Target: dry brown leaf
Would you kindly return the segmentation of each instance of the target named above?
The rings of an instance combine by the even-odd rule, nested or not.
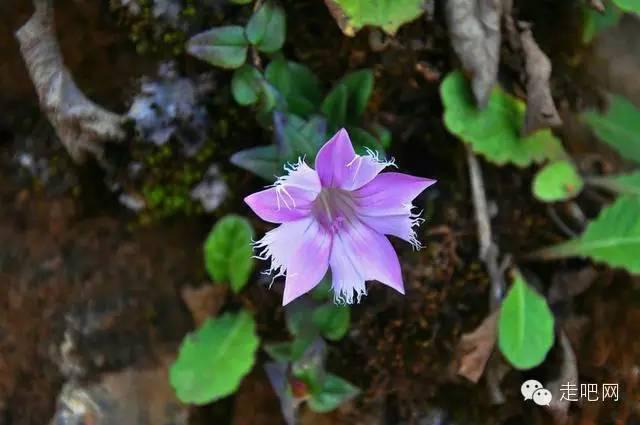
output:
[[[104,109],[87,98],[76,85],[69,71],[64,65],[62,55],[55,35],[52,0],[34,0],[35,11],[33,16],[15,33],[20,45],[20,50],[39,98],[40,104],[65,147],[75,161],[82,162],[89,152],[101,160],[103,152],[102,142],[109,140],[121,140],[125,136],[122,126],[126,118]]]
[[[537,44],[529,27],[526,25],[520,35],[522,50],[524,55],[525,63],[527,98],[527,105],[525,121],[522,131],[523,135],[527,135],[543,128],[558,126],[562,124],[561,120],[553,100],[549,84],[552,69],[550,60]]]
[[[206,284],[197,288],[186,286],[181,289],[181,295],[185,303],[191,312],[195,325],[198,327],[208,318],[216,315],[224,304],[228,290],[228,285],[220,285]]]
[[[570,401],[566,399],[562,400],[561,394],[561,386],[569,383],[578,385],[578,371],[576,357],[568,337],[564,331],[560,331],[559,340],[563,355],[563,360],[560,374],[556,380],[546,383],[545,387],[552,392],[556,396],[546,408],[554,419],[555,425],[565,425],[568,420],[568,410],[570,406]]]
[[[496,339],[498,312],[496,311],[487,317],[476,329],[469,333],[462,335],[457,351],[459,360],[458,363],[457,373],[471,381],[477,384],[485,369],[485,367],[495,347]]]
[[[449,32],[453,48],[461,61],[465,71],[471,74],[472,80],[472,89],[477,102],[480,107],[486,106],[492,89],[497,79],[501,37],[500,27],[501,13],[501,0],[447,0],[446,5],[446,12]]]

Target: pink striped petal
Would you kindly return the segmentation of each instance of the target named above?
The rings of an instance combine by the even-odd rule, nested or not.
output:
[[[290,169],[290,173],[278,179],[274,187],[246,196],[245,201],[258,216],[266,221],[274,223],[282,223],[303,218],[310,214],[312,204],[321,189],[320,181],[316,172],[304,163],[300,162],[295,167]]]
[[[311,220],[301,239],[301,243],[294,249],[287,267],[284,295],[283,296],[283,306],[304,294],[310,291],[322,280],[328,269],[331,249],[332,235],[314,220]],[[294,246],[296,239],[291,239],[290,242]]]
[[[321,148],[317,155],[315,164],[322,183],[323,187],[334,187],[349,190],[355,190],[365,185],[378,175],[386,166],[393,165],[393,161],[385,161],[378,159],[378,155],[371,150],[368,155],[361,156],[355,153],[348,134],[345,129],[341,129]]]
[[[258,258],[265,260],[271,260],[269,273],[276,273],[274,277],[284,276],[291,259],[313,221],[312,217],[307,217],[302,219],[284,223],[266,233],[263,238],[256,242],[254,246],[259,253]]]
[[[315,166],[323,187],[341,187],[349,174],[349,170],[348,166],[354,159],[356,155],[349,137],[345,129],[341,129],[320,149],[316,157]]]
[[[353,303],[355,297],[357,301],[366,293],[365,280],[377,280],[404,295],[404,287],[398,257],[388,239],[357,220],[353,220],[339,232],[334,235],[331,253],[330,263],[332,274],[332,286],[337,302]]]
[[[361,188],[353,192],[353,197],[358,207],[358,213],[362,215],[379,216],[397,215],[410,213],[412,200],[424,190],[436,182],[435,180],[417,177],[400,173],[389,172],[377,175],[374,179]]]
[[[407,214],[392,215],[386,216],[359,216],[364,224],[370,227],[379,233],[386,235],[391,235],[407,241],[416,249],[421,248],[421,244],[417,237],[415,228],[424,220],[415,215]]]

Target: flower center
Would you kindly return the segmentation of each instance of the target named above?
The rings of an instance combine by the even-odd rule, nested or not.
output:
[[[355,216],[355,204],[351,196],[350,192],[341,189],[331,188],[325,188],[319,193],[314,202],[312,208],[312,214],[325,229],[333,233],[337,231],[346,223],[350,222]]]

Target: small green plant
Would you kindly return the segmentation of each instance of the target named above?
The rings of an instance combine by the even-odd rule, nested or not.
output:
[[[532,256],[545,259],[553,259],[577,256],[588,257],[595,261],[603,262],[613,267],[621,267],[632,273],[640,273],[640,258],[636,254],[640,248],[640,196],[640,172],[636,171],[627,174],[608,176],[585,176],[584,181],[589,185],[604,188],[617,194],[623,194],[610,205],[603,208],[597,218],[589,222],[584,232],[577,238],[535,252]],[[627,100],[618,96],[611,96],[609,106],[604,113],[592,109],[582,114],[583,121],[588,124],[599,138],[613,148],[625,159],[640,163],[640,125],[640,111]],[[545,185],[538,184],[538,193],[542,186],[548,198],[560,196],[561,186],[567,182],[572,185],[574,192],[582,187],[582,179],[573,169],[569,170],[565,164],[564,170],[541,176]]]
[[[226,313],[219,317],[207,319],[197,330],[185,337],[181,345],[178,357],[171,367],[170,380],[178,398],[185,403],[206,404],[231,394],[236,391],[242,378],[250,371],[255,362],[255,353],[259,345],[255,322],[249,312],[243,310],[236,314]],[[247,283],[253,269],[252,250],[251,242],[253,234],[252,227],[245,218],[235,215],[228,215],[217,221],[204,244],[205,268],[215,283],[228,283],[235,293],[239,292]]]
[[[325,370],[326,340],[337,341],[344,337],[349,329],[350,313],[348,306],[339,306],[327,299],[330,278],[326,277],[323,281],[313,292],[311,297],[301,298],[286,307],[286,321],[289,332],[293,337],[291,341],[266,344],[263,348],[275,362],[266,365],[274,389],[281,399],[284,417],[295,417],[299,404],[306,402],[311,410],[321,413],[330,411],[358,394],[359,390],[349,382]]]
[[[371,70],[364,69],[349,73],[339,80],[325,96],[323,85],[316,75],[305,65],[286,59],[281,52],[286,36],[286,18],[284,10],[277,2],[266,0],[250,17],[245,27],[235,25],[214,28],[194,36],[188,43],[188,51],[193,55],[215,66],[234,70],[231,83],[231,93],[238,104],[254,108],[258,122],[265,128],[274,129],[274,144],[267,146],[259,146],[241,151],[232,156],[231,162],[271,182],[282,173],[283,166],[302,157],[312,160],[323,142],[341,128],[346,128],[352,136],[354,144],[362,151],[369,149],[381,152],[390,145],[390,132],[378,125],[371,125],[367,131],[361,127],[363,116],[373,90],[374,78]],[[262,61],[268,61],[266,67],[262,67]],[[253,59],[251,64],[246,61],[249,57]]]

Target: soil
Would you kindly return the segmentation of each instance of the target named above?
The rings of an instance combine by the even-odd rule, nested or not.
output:
[[[175,216],[144,225],[121,205],[104,184],[105,173],[93,162],[82,167],[72,164],[38,109],[36,99],[11,33],[27,19],[31,7],[24,1],[13,8],[0,4],[0,138],[0,344],[0,425],[41,425],[53,418],[60,389],[67,380],[99,381],[104,374],[131,368],[145,368],[163,361],[164,352],[174,352],[185,333],[193,328],[193,320],[181,294],[184,288],[208,285],[201,257],[202,242],[214,218],[231,211],[250,214],[240,199],[263,183],[226,163],[229,154],[241,148],[271,142],[248,112],[233,105],[228,92],[229,74],[214,72],[218,91],[214,96],[217,146],[213,157],[221,162],[234,193],[214,215]],[[489,279],[478,257],[476,231],[463,146],[444,130],[438,90],[440,79],[454,64],[438,2],[434,16],[405,26],[385,49],[377,52],[373,40],[378,34],[364,30],[352,39],[342,35],[321,1],[285,1],[289,24],[286,53],[311,67],[328,86],[350,68],[373,67],[376,78],[375,92],[365,121],[379,121],[391,130],[394,142],[390,151],[405,172],[439,178],[438,185],[417,201],[428,218],[419,235],[427,247],[417,253],[398,244],[408,294],[403,297],[373,284],[365,301],[352,309],[353,325],[346,339],[330,345],[329,368],[363,389],[362,397],[325,416],[302,412],[303,424],[551,424],[544,411],[521,403],[520,384],[526,377],[553,380],[561,373],[562,353],[557,343],[546,363],[525,374],[509,371],[500,384],[507,403],[494,405],[485,381],[475,385],[456,375],[457,344],[463,334],[473,331],[488,314]],[[573,424],[640,423],[637,405],[640,303],[640,280],[599,268],[595,281],[576,299],[566,296],[553,305],[559,330],[564,329],[574,348],[582,382],[620,382],[627,401],[614,404],[572,406]],[[82,89],[101,104],[123,113],[139,78],[155,72],[158,54],[138,54],[127,30],[105,4],[65,1],[55,3],[65,59]],[[496,212],[492,219],[495,237],[502,251],[518,258],[536,248],[564,237],[542,206],[529,195],[532,171],[507,167],[499,169],[483,162],[488,195]],[[263,353],[237,394],[212,405],[191,410],[190,424],[272,425],[282,423],[276,399],[260,366],[267,357]],[[226,308],[247,307],[254,312],[263,341],[287,339],[277,283],[270,291],[256,273],[255,284],[238,296],[222,295]],[[589,55],[575,45],[575,37],[543,37],[542,47],[552,51],[563,114],[595,97],[565,54]],[[548,288],[554,277],[587,265],[575,260],[551,265],[521,262],[522,269],[541,290]],[[52,160],[51,176],[45,182],[20,168],[15,156],[24,150]],[[535,22],[575,22],[574,9],[545,2],[546,13],[523,8],[523,13]],[[562,129],[570,151],[581,153],[582,129]],[[193,74],[210,70],[204,65],[179,55],[181,70]],[[616,78],[608,79],[605,71],[595,76],[602,85],[612,80],[614,90],[635,92]],[[607,49],[594,52],[595,62],[602,64]],[[258,234],[270,228],[255,220]],[[586,211],[592,201],[585,196]]]

